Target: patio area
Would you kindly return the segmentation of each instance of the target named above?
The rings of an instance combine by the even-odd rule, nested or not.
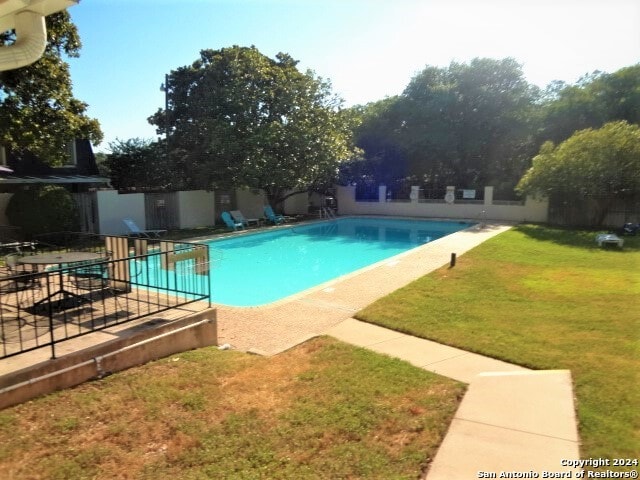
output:
[[[14,257],[0,278],[0,358],[8,358],[29,352],[45,350],[50,359],[58,356],[57,347],[71,339],[140,319],[164,317],[171,318],[177,315],[171,311],[193,303],[199,305],[187,310],[193,312],[209,307],[208,250],[200,245],[160,240],[154,241],[124,237],[104,237],[74,234],[58,240],[56,244],[38,241],[27,251],[21,251],[6,258]],[[154,278],[155,269],[159,264],[163,266],[164,277]]]

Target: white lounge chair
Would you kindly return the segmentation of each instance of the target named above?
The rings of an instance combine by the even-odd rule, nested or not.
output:
[[[604,234],[605,233],[596,235],[596,240],[597,244],[601,247],[605,244],[616,244],[619,248],[623,248],[624,240],[616,235],[608,233]]]
[[[130,235],[147,238],[159,238],[163,235],[167,233],[167,230],[160,229],[154,230],[141,230],[133,220],[129,218],[125,218],[122,222],[126,225],[130,232]]]

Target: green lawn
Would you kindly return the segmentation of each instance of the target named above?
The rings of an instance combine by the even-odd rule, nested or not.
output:
[[[460,258],[454,268],[445,267],[372,304],[357,315],[359,319],[536,369],[570,369],[574,379],[583,457],[627,458],[640,456],[640,237],[625,237],[625,249],[598,248],[594,241],[595,233],[524,225],[515,228],[486,242]]]

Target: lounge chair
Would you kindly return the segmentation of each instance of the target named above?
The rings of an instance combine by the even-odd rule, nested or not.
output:
[[[126,225],[130,232],[130,235],[135,236],[147,238],[159,238],[163,235],[167,233],[167,230],[160,229],[154,230],[141,230],[133,220],[129,218],[125,218],[122,222]]]
[[[605,244],[616,244],[619,248],[623,248],[624,240],[614,234],[608,233],[607,234],[603,233],[596,236],[596,240],[597,244],[601,247]]]
[[[243,227],[246,228],[252,224],[259,226],[261,220],[257,218],[248,218],[250,219],[245,218],[241,211],[236,210],[230,212],[231,216],[236,223],[242,223]]]
[[[622,228],[621,228],[619,233],[623,235],[630,235],[635,236],[635,235],[640,233],[640,223],[635,224],[633,223],[625,223]]]
[[[286,221],[286,219],[283,215],[277,214],[275,214],[271,206],[269,205],[265,205],[264,208],[264,212],[267,219],[275,225],[282,223]]]
[[[221,215],[221,217],[224,222],[227,226],[228,227],[235,231],[239,229],[243,229],[244,227],[243,223],[241,222],[237,222],[233,220],[229,212],[225,211],[223,211]]]

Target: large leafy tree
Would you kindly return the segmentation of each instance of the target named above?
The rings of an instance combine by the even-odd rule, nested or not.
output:
[[[358,131],[357,142],[364,150],[366,158],[379,170],[397,173],[438,188],[446,185],[477,186],[492,184],[510,192],[528,165],[528,161],[535,151],[534,134],[539,117],[537,111],[538,90],[527,83],[519,65],[512,59],[495,60],[477,58],[466,64],[453,62],[446,68],[428,66],[412,79],[402,95],[367,107],[363,122]]]
[[[107,155],[101,165],[104,171],[111,179],[113,186],[120,191],[177,190],[183,186],[180,175],[172,174],[171,167],[168,163],[164,144],[145,139],[132,138],[127,140],[119,140],[109,143],[111,153]]]
[[[402,109],[399,97],[395,96],[371,103],[363,107],[353,107],[354,115],[358,115],[360,120],[355,132],[356,145],[365,153],[365,162],[358,159],[348,163],[343,170],[343,179],[348,182],[371,182],[391,185],[397,180],[406,178],[410,174],[405,146],[399,138],[399,130],[405,118],[405,113]]]
[[[66,10],[46,17],[47,34],[48,38],[45,52],[39,60],[28,66],[17,69],[0,72],[0,144],[18,153],[28,150],[53,165],[61,164],[65,161],[70,141],[76,138],[85,138],[96,144],[102,140],[102,134],[98,121],[87,117],[85,113],[87,105],[72,96],[72,85],[68,64],[63,60],[63,56],[78,57],[81,44],[77,30]],[[0,45],[11,45],[15,40],[15,31],[0,33]]]
[[[519,64],[511,58],[500,60],[477,58],[466,64],[453,62],[445,69],[429,67],[414,77],[403,94],[408,106],[407,122],[403,132],[416,171],[422,171],[433,177],[440,176],[448,182],[459,185],[514,184],[526,167],[526,163],[532,151],[531,124],[535,119],[535,103],[538,92],[526,82]]]
[[[167,144],[173,164],[183,172],[188,183],[196,188],[243,187],[263,189],[272,204],[281,203],[288,195],[320,187],[336,176],[340,163],[355,154],[351,142],[351,126],[355,117],[341,107],[341,100],[332,94],[330,85],[310,72],[299,72],[296,61],[286,54],[279,53],[274,60],[262,54],[254,47],[233,47],[216,50],[203,50],[194,64],[173,70],[166,81],[167,111],[160,110],[148,120],[158,127],[158,133],[167,135]]]
[[[614,201],[618,200],[629,201],[640,197],[640,126],[623,121],[607,123],[601,129],[586,129],[575,133],[568,139],[556,146],[551,142],[544,143],[538,155],[533,159],[533,164],[520,181],[517,187],[523,193],[545,196],[556,202],[562,199],[569,199],[573,202],[591,198],[594,202],[593,221],[598,224],[602,223]]]
[[[599,72],[584,76],[574,85],[569,85],[559,82],[551,84],[547,89],[543,112],[543,127],[540,137],[542,141],[551,141],[555,143],[559,143],[572,136],[574,132],[589,128],[599,128],[608,122],[623,120],[629,123],[640,124],[640,63],[619,70],[610,74]]]

